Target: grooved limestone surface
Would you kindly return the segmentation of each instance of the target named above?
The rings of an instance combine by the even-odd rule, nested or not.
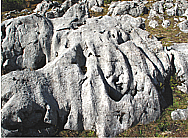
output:
[[[27,16],[9,20],[2,23],[4,28],[2,47],[2,68],[11,71],[1,77],[2,121],[2,136],[54,136],[56,129],[89,130],[95,130],[98,136],[114,136],[139,122],[145,124],[155,120],[160,116],[161,109],[172,103],[172,96],[168,87],[169,75],[172,71],[171,62],[173,58],[164,51],[160,42],[154,37],[149,38],[149,33],[144,30],[144,19],[140,18],[134,18],[128,15],[117,16],[113,17],[107,16],[91,18],[87,18],[86,13],[81,9],[85,8],[83,4],[77,4],[66,13],[62,18],[50,19],[34,14]]]

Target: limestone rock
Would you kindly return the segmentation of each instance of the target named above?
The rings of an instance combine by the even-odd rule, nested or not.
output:
[[[32,15],[20,17],[7,21],[3,22],[1,26],[2,26],[2,49],[1,55],[3,60],[1,63],[2,70],[8,72],[14,70],[28,68],[33,69],[37,69],[41,68],[47,64],[50,60],[54,56],[50,54],[52,50],[51,47],[53,32],[53,23],[52,25],[53,20],[49,20],[49,19],[44,17],[37,14],[32,14]],[[56,20],[55,26],[58,27],[62,26],[65,28],[77,28],[84,23],[85,19],[88,18],[88,10],[84,3],[79,3],[69,8],[62,18]],[[5,31],[9,30],[10,33],[6,33]],[[61,29],[63,28],[58,28]]]
[[[168,2],[170,3],[165,3],[164,6],[165,9],[169,9],[173,7],[173,2]]]
[[[179,21],[182,21],[180,22],[187,20],[183,17],[179,17]]]
[[[183,33],[188,33],[188,20],[186,20],[178,24],[179,27],[181,31],[185,32]]]
[[[177,6],[176,6],[174,7],[173,7],[169,9],[166,10],[167,15],[172,16],[176,16],[177,14]]]
[[[165,13],[169,16],[187,16],[188,10],[188,2],[185,0],[177,0],[176,2],[170,1],[158,1],[154,3],[153,4],[150,10],[148,18],[150,20],[150,24],[152,27],[153,21],[151,21],[155,19],[155,17],[159,17],[162,21],[163,20],[162,26],[165,28],[168,28],[170,26],[170,22],[169,20],[165,20],[164,12]],[[187,21],[185,21],[183,22],[178,24],[179,27],[181,31],[184,31],[182,32],[186,33],[188,32],[187,29]],[[176,24],[173,25],[176,26]]]
[[[100,7],[96,6],[93,6],[91,9],[92,11],[97,12],[103,12],[104,9]]]
[[[3,107],[1,113],[2,111],[2,125],[3,129],[10,131],[7,136],[12,134],[12,130],[18,130],[21,135],[24,136],[32,136],[34,135],[27,134],[33,127],[37,130],[38,130],[37,134],[34,136],[41,136],[45,135],[44,131],[49,135],[54,135],[53,130],[57,124],[58,110],[58,106],[51,93],[52,91],[49,84],[50,82],[47,81],[44,76],[35,74],[37,72],[32,72],[28,71],[18,72],[12,72],[9,74],[3,76],[2,79],[2,88],[4,88],[4,91],[3,91],[1,96],[3,104],[2,105]],[[48,124],[44,122],[43,117],[46,111],[46,106],[48,106],[48,104],[51,108],[49,114],[50,114],[48,118],[52,121],[49,123]],[[47,133],[46,127],[49,128],[49,132],[53,132],[53,133]],[[4,83],[9,83],[10,88]],[[44,132],[40,134],[40,130]],[[49,127],[53,126],[53,128]]]
[[[39,14],[44,15],[46,11],[53,7],[53,2],[51,1],[42,1],[41,3],[37,4],[36,8],[32,11],[36,13],[39,12]]]
[[[154,10],[152,9],[150,9],[149,16],[146,18],[151,19],[155,17],[159,16],[161,15],[157,14],[158,13]]]
[[[6,34],[3,40],[3,53],[4,61],[17,59],[16,63],[23,63],[27,68],[34,65],[38,67],[40,65],[32,62],[42,58],[43,54],[47,57],[45,66],[38,68],[34,68],[37,70],[19,68],[22,71],[13,71],[2,76],[1,80],[2,94],[1,93],[2,105],[2,122],[3,136],[51,136],[55,134],[56,130],[68,129],[75,130],[95,130],[98,136],[114,136],[120,133],[139,122],[145,124],[155,120],[161,115],[161,108],[165,108],[172,103],[170,89],[168,80],[172,69],[168,54],[163,49],[161,43],[154,37],[150,38],[148,32],[144,30],[144,19],[139,17],[137,18],[127,15],[116,16],[114,17],[107,16],[91,18],[85,18],[84,4],[76,4],[70,9],[60,18],[49,19],[35,15],[17,18],[3,23],[5,27]],[[16,54],[15,48],[20,49],[20,53]],[[73,13],[71,9],[79,11]],[[18,45],[14,45],[17,41]],[[22,25],[26,26],[23,29]]]
[[[164,28],[168,28],[169,27],[171,23],[170,20],[163,20],[162,27]]]
[[[186,109],[178,109],[172,112],[171,113],[171,118],[174,120],[187,120],[188,116],[188,108]]]
[[[163,14],[164,12],[163,4],[164,6],[164,1],[158,1],[152,4],[152,9],[158,13],[159,13]]]
[[[166,107],[172,104],[172,95],[169,83],[170,75],[177,71],[186,80],[180,88],[182,91],[187,92],[188,88],[188,48],[187,44],[177,44],[164,50],[161,42],[144,30],[145,26],[144,19],[140,17],[134,18],[126,13],[137,16],[144,12],[144,6],[142,1],[132,2],[112,2],[109,13],[114,16],[108,16],[89,18],[89,14],[88,7],[94,4],[96,6],[102,5],[103,1],[76,2],[67,0],[62,5],[55,2],[47,2],[37,7],[42,14],[34,14],[4,21],[1,25],[2,50],[1,57],[1,66],[6,75],[1,75],[1,94],[2,108],[1,112],[2,128],[2,137],[15,136],[54,136],[57,130],[67,129],[76,130],[92,130],[96,131],[98,136],[115,136],[132,126],[138,123],[146,124],[155,120],[161,115],[161,109]],[[164,13],[164,3],[158,2],[151,11],[159,15]],[[179,8],[178,14],[183,13],[185,9]],[[53,8],[48,13],[45,9]],[[178,3],[187,3],[182,0]],[[178,118],[175,113],[174,118]]]
[[[28,9],[24,9],[20,12],[27,12],[25,13],[29,12]]]
[[[157,28],[155,27],[159,26],[157,21],[156,20],[152,20],[149,22],[149,26],[153,28]]]
[[[183,15],[184,16],[186,16],[188,20],[188,7]]]
[[[35,8],[34,12],[39,14],[43,16],[46,16],[48,18],[53,18],[62,17],[69,8],[77,2],[78,1],[70,0],[66,0],[61,4],[56,1],[43,1],[37,5],[36,10]]]
[[[188,8],[188,2],[185,0],[177,0],[174,4],[173,1],[158,1],[152,4],[151,10],[155,11],[157,16],[161,15],[159,14],[163,15],[165,11],[167,15],[172,16],[180,16],[184,15],[186,11]],[[151,12],[151,15],[148,16],[150,17],[152,16],[154,12]]]
[[[16,14],[18,12],[15,10],[11,11],[7,14]],[[28,12],[28,11],[27,10],[27,12]]]
[[[183,85],[182,86],[178,86],[178,88],[182,91],[186,93],[188,93],[188,45],[187,43],[184,43],[180,44],[175,44],[172,46],[167,48],[167,52],[170,56],[170,54],[174,55],[175,59],[174,57],[174,62],[176,70],[176,72],[178,72],[177,76],[183,76],[181,77],[182,79],[180,80],[185,82],[181,84]]]
[[[46,17],[49,18],[53,18],[62,17],[70,7],[74,4],[76,4],[71,0],[67,0],[65,1],[61,4],[57,3],[59,4],[53,5],[52,9],[48,12],[45,13]]]
[[[100,7],[104,6],[104,0],[87,0],[88,6],[89,9],[93,7],[94,6],[96,6]],[[86,0],[82,0],[82,2],[86,2]]]
[[[3,22],[1,26],[4,26],[4,32],[6,29],[6,33],[3,34],[4,39],[2,41],[2,51],[1,53],[3,58],[3,62],[1,62],[1,63],[2,70],[10,71],[18,69],[22,69],[26,68],[37,69],[43,67],[50,59],[50,40],[53,34],[52,29],[53,29],[52,25],[49,20],[48,20],[44,17],[33,14],[28,16],[19,17],[15,19]]]
[[[85,17],[87,18],[89,15],[89,11],[88,7],[85,3],[81,2],[82,3],[77,3],[70,7],[63,16],[65,18],[77,18],[77,20],[84,20],[84,16]]]
[[[127,14],[137,17],[142,14],[144,14],[148,12],[147,8],[145,7],[143,3],[138,2],[134,1],[120,1],[116,2],[112,2],[109,8],[108,7],[109,13],[108,11],[107,15],[117,16],[115,15],[122,15]]]

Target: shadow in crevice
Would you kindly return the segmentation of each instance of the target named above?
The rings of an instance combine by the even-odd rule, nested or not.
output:
[[[136,47],[141,51],[142,55],[143,53],[145,57],[150,61],[157,71],[158,72],[160,73],[160,77],[162,77],[162,75],[160,71],[156,65],[155,65],[153,61],[151,61],[151,60],[141,47]],[[159,59],[156,55],[154,55],[157,59],[158,62],[160,62],[160,66],[161,65],[163,70],[165,71],[165,70],[163,65]]]
[[[77,64],[82,72],[83,75],[85,75],[87,71],[86,62],[86,58],[83,52],[83,50],[80,44],[79,43],[76,47],[76,56],[74,57],[72,57],[71,62],[71,64]]]
[[[133,95],[136,96],[133,94],[132,93],[134,90],[132,85],[134,85],[133,82],[133,74],[131,66],[127,57],[120,49],[119,50],[123,56],[124,58],[125,63],[128,69],[128,74],[129,78],[128,85],[129,87],[124,94],[125,94],[131,93],[132,97]]]
[[[147,54],[144,52],[142,48],[138,47],[139,49],[144,55],[153,65],[157,72],[158,73],[157,76],[154,76],[154,79],[149,72],[147,72],[147,74],[159,93],[158,92],[159,96],[160,104],[161,110],[162,110],[167,107],[173,104],[173,100],[172,91],[170,85],[170,78],[172,74],[173,76],[175,67],[174,62],[174,58],[172,55],[172,59],[170,65],[171,65],[167,72],[167,75],[165,76],[163,76],[158,68],[153,62],[154,61],[151,61]],[[163,86],[157,85],[155,84],[154,80],[155,78],[160,84],[160,81],[156,78],[164,78],[164,82]],[[165,71],[164,67],[162,63],[159,59],[160,58],[156,57],[158,61],[161,65],[164,71]],[[147,64],[146,61],[142,61],[146,63],[144,64],[147,65]],[[162,91],[163,88],[161,87],[164,87],[164,91]],[[149,68],[147,66],[145,67]]]
[[[168,74],[165,79],[164,84],[165,82],[164,86],[165,84],[165,90],[163,94],[162,92],[162,95],[164,98],[167,104],[167,107],[171,105],[173,105],[173,97],[172,90],[170,84],[171,75],[172,76],[174,76],[176,71],[175,64],[174,63],[174,59],[175,59],[173,54],[171,55],[172,57],[170,62],[170,66],[168,70],[168,71],[167,75]],[[164,108],[166,108],[165,106]]]
[[[128,71],[129,80],[126,80],[128,81],[123,83],[127,83],[127,87],[126,92],[124,89],[124,93],[123,90],[123,88],[121,83],[119,84],[115,83],[119,81],[119,77],[115,77],[112,81],[114,84],[116,88],[115,90],[112,86],[110,86],[106,80],[106,77],[105,79],[104,74],[101,68],[98,65],[98,69],[101,76],[104,84],[105,84],[106,89],[109,96],[109,97],[115,101],[120,101],[122,97],[126,94],[130,94],[134,97],[137,93],[137,83],[135,87],[132,85],[134,85],[133,82],[133,74],[131,66],[127,57],[117,46],[116,49],[118,49],[123,56],[125,66],[127,67]],[[121,93],[122,91],[123,93]]]
[[[57,128],[56,126],[57,130],[57,131],[55,135],[59,134],[63,129],[64,131],[64,127],[68,120],[68,117],[71,111],[71,106],[68,111],[67,113],[64,109],[60,109],[62,113],[63,112],[64,113],[63,116],[60,116],[58,112]]]
[[[157,39],[159,41],[167,37],[157,37],[155,36]]]
[[[98,70],[104,84],[107,91],[107,93],[111,99],[113,99],[115,101],[120,101],[123,96],[122,94],[109,85],[104,76],[104,74],[102,70],[99,66],[97,66]]]

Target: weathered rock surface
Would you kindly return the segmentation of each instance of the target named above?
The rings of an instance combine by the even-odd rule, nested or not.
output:
[[[158,23],[156,20],[152,20],[149,22],[149,26],[153,28],[155,28],[160,25]]]
[[[171,23],[170,20],[163,20],[162,27],[164,28],[168,28],[169,27]]]
[[[1,51],[3,59],[2,58],[3,62],[1,62],[2,72],[3,70],[10,71],[20,69],[28,68],[37,69],[43,67],[50,59],[50,45],[51,45],[49,40],[52,38],[53,32],[53,27],[50,21],[44,17],[36,15],[33,15],[35,14],[23,17],[18,17],[17,19],[7,20],[0,25],[4,29],[2,34],[2,38],[4,38],[2,44],[2,51]]]
[[[93,6],[91,9],[92,11],[97,12],[103,12],[104,9],[100,7],[96,6]]]
[[[42,1],[41,3],[37,4],[36,9],[32,11],[36,13],[39,12],[39,14],[44,15],[44,13],[48,10],[53,7],[53,2],[51,1]]]
[[[139,17],[135,18],[129,15],[122,15],[112,17],[108,16],[88,18],[88,8],[85,2],[75,4],[66,10],[62,17],[51,19],[45,17],[38,14],[33,14],[28,16],[7,20],[1,24],[2,30],[1,34],[2,42],[1,65],[2,69],[9,72],[1,77],[1,93],[2,108],[1,112],[2,128],[2,136],[54,136],[57,130],[67,129],[76,130],[92,130],[96,131],[98,136],[114,136],[122,132],[126,129],[138,123],[146,124],[155,120],[161,115],[161,109],[166,107],[172,103],[172,95],[169,85],[170,74],[174,72],[174,58],[171,54],[178,55],[181,51],[171,49],[165,50],[159,41],[154,36],[150,37],[149,33],[144,30],[144,19]],[[187,62],[179,62],[178,64],[186,73],[186,69]],[[182,45],[187,49],[187,44]],[[187,83],[182,87],[187,87]]]
[[[79,1],[73,0],[66,0],[61,4],[56,1],[43,1],[37,5],[36,10],[35,8],[34,12],[43,16],[46,16],[48,18],[53,18],[62,17],[70,7],[78,2]],[[74,12],[76,13],[76,11],[71,11]]]
[[[36,10],[35,8],[34,12],[47,17],[48,18],[53,18],[62,17],[69,8],[73,5],[77,3],[79,3],[79,1],[77,0],[66,0],[61,4],[56,1],[44,1],[46,0],[43,1],[37,5]],[[86,3],[86,4],[89,9],[93,7],[93,9],[97,10],[97,12],[101,12],[102,8],[98,8],[104,5],[104,0],[88,0],[86,1],[84,0],[81,2]],[[73,12],[75,12],[74,10]]]
[[[185,14],[186,11],[188,7],[188,2],[185,0],[176,0],[176,1],[174,4],[173,1],[158,1],[154,3],[153,4],[151,8],[152,10],[156,11],[157,14],[164,14],[166,11],[167,15],[172,16],[183,16],[181,15]]]
[[[18,71],[14,71],[2,76],[2,123],[3,135],[42,136],[46,136],[53,135],[57,126],[61,128],[76,130],[96,130],[99,136],[114,136],[131,126],[139,122],[144,123],[148,123],[157,119],[161,112],[161,108],[170,104],[166,99],[165,95],[168,95],[165,90],[167,88],[160,88],[160,84],[165,84],[168,79],[170,64],[168,56],[163,50],[162,45],[158,42],[156,38],[148,38],[149,34],[142,29],[144,20],[141,18],[134,18],[128,15],[116,17],[105,16],[100,18],[88,18],[85,24],[77,28],[71,28],[74,15],[68,21],[68,12],[67,16],[51,20],[34,15],[18,18],[8,23],[4,23],[6,30],[6,35],[3,40],[3,51],[5,59],[9,56],[7,53],[13,51],[19,46],[25,48],[23,55],[19,52],[24,62],[27,58],[26,68],[33,67],[35,64],[28,63],[34,54],[38,60],[43,59],[40,53],[44,54],[47,64],[43,67],[35,71],[28,70]],[[26,34],[20,37],[19,33],[11,32],[9,28],[18,28],[22,25],[27,26],[24,28],[33,28],[29,31],[30,37]],[[39,30],[39,35],[33,35],[32,30]],[[10,54],[9,60],[15,59],[16,54]],[[21,43],[20,45],[8,48],[16,42]],[[40,38],[35,44],[33,38]],[[41,25],[45,32],[39,29]],[[27,43],[24,41],[27,36]],[[8,38],[12,38],[10,42]]]
[[[185,32],[183,33],[188,33],[188,20],[186,20],[178,24],[179,27],[181,31]]]
[[[178,109],[172,112],[171,113],[171,118],[174,120],[186,120],[188,117],[188,108],[186,109]]]
[[[57,29],[67,29],[74,28],[74,29],[83,24],[84,20],[88,17],[87,13],[87,9],[84,3],[79,3],[81,4],[76,4],[70,8],[68,10],[63,16],[63,17],[56,20],[51,21],[44,17],[37,14],[33,14],[28,16],[19,17],[15,19],[7,20],[1,24],[2,34],[1,38],[3,39],[2,46],[2,50],[1,54],[2,60],[1,64],[2,70],[7,72],[18,69],[30,68],[33,69],[38,69],[42,67],[51,60],[54,55],[51,55],[52,47],[51,49],[52,38],[54,33],[53,26],[60,27]],[[56,22],[53,25],[52,22]]]
[[[2,118],[2,136],[45,136],[49,136],[54,135],[55,131],[54,126],[57,125],[58,111],[59,110],[58,105],[51,93],[53,91],[50,87],[50,82],[46,79],[44,75],[37,75],[37,72],[25,71],[20,72],[12,72],[9,74],[2,76],[2,89],[5,88],[5,91],[2,91],[1,97],[2,99],[2,108],[1,112]],[[45,109],[50,106],[49,110]],[[6,84],[8,82],[9,86]]]
[[[137,17],[142,14],[146,14],[148,11],[146,7],[145,7],[143,3],[135,1],[118,1],[116,2],[112,2],[109,8],[108,7],[109,13],[108,11],[107,15],[117,16],[115,15],[122,15],[127,14]]]
[[[173,54],[175,58],[174,61],[174,63],[176,68],[176,72],[178,72],[177,76],[182,76],[182,80],[180,81],[184,81],[186,82],[182,83],[182,86],[178,86],[178,88],[184,92],[188,93],[188,44],[186,43],[182,43],[180,44],[174,44],[173,46],[169,47],[167,47],[167,53],[170,54],[168,55]]]
[[[82,0],[82,2],[87,2],[88,6],[89,9],[93,7],[94,6],[98,6],[99,7],[104,6],[104,0]]]

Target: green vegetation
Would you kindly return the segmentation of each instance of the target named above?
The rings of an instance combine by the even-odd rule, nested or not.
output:
[[[93,131],[80,131],[68,130],[64,130],[60,132],[57,136],[64,137],[97,137],[96,133]]]
[[[1,3],[1,9],[3,12],[6,11],[16,10],[20,10],[24,8],[25,8],[25,3],[26,5],[25,0],[2,0]]]

